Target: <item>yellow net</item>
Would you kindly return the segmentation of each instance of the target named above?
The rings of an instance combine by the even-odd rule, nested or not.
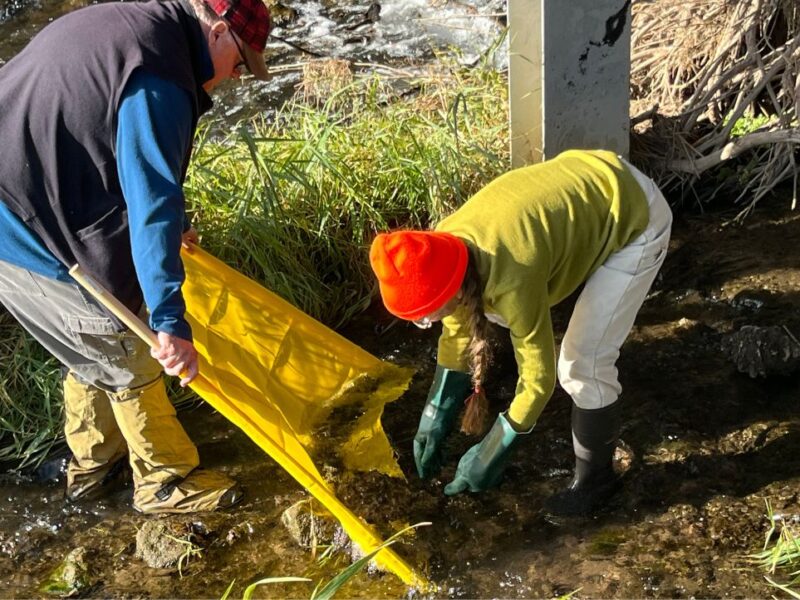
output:
[[[346,468],[361,470],[377,470],[396,477],[403,477],[380,422],[384,405],[400,396],[408,384],[412,371],[381,361],[262,287],[196,247],[182,255],[187,277],[183,289],[196,347],[200,356],[200,376],[191,385],[194,390],[230,421],[239,427],[327,508],[366,554],[383,543],[377,533],[340,502],[315,466],[309,453],[316,449],[314,433],[334,412],[345,407],[356,407],[351,422],[342,424],[343,435],[335,450]],[[376,554],[376,563],[400,577],[408,585],[426,587],[427,581],[388,547]]]

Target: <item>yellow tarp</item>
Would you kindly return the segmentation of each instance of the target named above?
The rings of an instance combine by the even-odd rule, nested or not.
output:
[[[335,448],[347,468],[366,470],[375,469],[393,476],[402,476],[380,422],[384,404],[397,398],[407,387],[411,372],[379,360],[233,269],[198,248],[182,254],[186,275],[183,292],[200,362],[200,376],[190,385],[199,395],[244,432],[310,492],[338,519],[349,536],[368,554],[383,542],[379,536],[338,500],[313,463],[308,451],[315,451],[314,431],[339,407],[354,405],[361,414],[341,428],[347,429],[344,441]],[[426,587],[426,580],[388,547],[374,559],[381,566],[395,573],[408,585]]]

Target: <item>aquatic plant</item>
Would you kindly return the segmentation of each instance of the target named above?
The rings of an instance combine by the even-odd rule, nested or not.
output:
[[[371,552],[358,559],[335,575],[325,585],[321,580],[317,585],[310,596],[310,600],[331,600],[339,589],[348,581],[365,567],[381,550],[390,546],[403,536],[413,532],[417,527],[431,525],[431,522],[422,522],[406,527],[396,533]],[[269,577],[257,581],[249,585],[243,592],[243,600],[251,600],[256,588],[262,585],[292,582],[311,582],[310,578],[296,577]],[[220,600],[228,600],[236,580],[230,583]]]
[[[192,541],[191,537],[187,538],[180,538],[170,535],[165,536],[184,548],[178,559],[177,566],[180,579],[184,577],[183,570],[195,556],[196,558],[202,557],[203,549]]]

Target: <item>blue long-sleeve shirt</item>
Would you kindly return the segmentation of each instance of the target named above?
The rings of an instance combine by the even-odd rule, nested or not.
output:
[[[190,95],[177,85],[144,71],[135,71],[124,88],[118,115],[116,150],[118,171],[123,194],[127,205],[133,259],[141,289],[150,314],[150,327],[191,341],[191,329],[184,316],[185,305],[180,289],[185,276],[179,254],[181,235],[185,228],[184,200],[181,185],[181,169],[186,150],[191,142],[192,128],[192,108]],[[5,206],[0,200],[0,259],[50,278],[72,282],[65,266],[56,259],[36,234]]]
[[[191,341],[191,328],[184,317],[185,305],[180,289],[185,277],[180,255],[181,239],[185,221],[184,198],[181,183],[182,164],[192,136],[192,110],[190,95],[181,88],[144,71],[134,74],[124,90],[118,113],[118,128],[116,148],[118,175],[127,206],[133,260],[145,301],[150,313],[150,326]],[[120,126],[124,128],[120,136]]]

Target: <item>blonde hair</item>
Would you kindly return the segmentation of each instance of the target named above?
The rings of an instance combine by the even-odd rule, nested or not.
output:
[[[489,339],[489,322],[484,313],[483,300],[483,285],[474,263],[474,259],[471,253],[461,289],[462,293],[461,303],[464,307],[471,339],[468,348],[473,391],[465,402],[466,406],[462,416],[460,428],[463,433],[477,435],[483,434],[487,426],[488,410],[488,401],[483,389],[483,382],[492,359],[491,345]]]

